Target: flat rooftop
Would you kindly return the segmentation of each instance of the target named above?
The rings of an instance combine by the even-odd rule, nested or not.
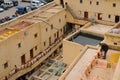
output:
[[[21,22],[20,22],[12,26],[10,26],[6,28],[0,30],[0,41],[1,41],[11,36],[21,30],[27,27],[28,27],[34,23],[32,23],[23,21]]]
[[[48,19],[57,13],[63,10],[65,10],[60,6],[55,5],[55,6],[52,7],[47,9],[47,10],[42,11],[38,12],[37,13],[32,15],[32,16],[27,17],[26,19],[29,19],[35,21],[47,20]]]
[[[84,28],[84,29],[98,33],[104,34],[104,33],[109,31],[110,29],[114,27],[114,26],[105,25],[96,23],[92,23],[92,25],[88,27]]]
[[[22,21],[10,27],[12,28],[20,30],[25,28],[28,27],[34,23],[23,21]]]

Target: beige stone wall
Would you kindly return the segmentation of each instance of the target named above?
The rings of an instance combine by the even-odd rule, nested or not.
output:
[[[118,34],[110,33],[106,33],[104,37],[104,42],[106,42],[109,46],[110,48],[120,50],[120,35]],[[118,44],[115,44],[116,43]]]
[[[51,43],[54,43],[55,39],[59,39],[57,37],[57,32],[59,32],[59,38],[63,33],[63,28],[65,27],[66,23],[65,14],[66,14],[65,10],[62,11],[58,13],[54,15],[56,16],[50,18],[47,22],[48,23],[43,22],[39,25],[41,25],[41,35],[42,41],[41,39],[42,46],[42,50],[43,50],[49,46],[49,37],[51,37]],[[46,46],[44,46],[44,42],[46,42]],[[53,25],[53,29],[52,30],[51,25]],[[53,35],[56,34],[56,36]],[[46,30],[47,28],[47,32]]]
[[[56,4],[60,5],[58,4],[60,4],[60,0],[54,0]]]
[[[102,18],[102,20],[106,21],[110,21],[114,22],[115,20],[115,15],[116,15],[120,16],[120,11],[119,10],[120,4],[119,6],[120,2],[119,0],[116,0],[81,0],[84,2],[80,3],[80,0],[74,0],[76,1],[70,0],[64,0],[65,3],[66,1],[68,5],[71,9],[71,12],[75,14],[76,16],[80,18],[84,18],[84,12],[88,12],[88,18],[91,19],[94,17],[96,19],[98,19],[98,13],[100,13]],[[113,7],[113,3],[117,4],[116,5],[116,7]],[[99,2],[99,5],[97,5],[97,2]],[[91,1],[91,5],[90,2],[90,1]],[[110,18],[109,16],[110,14]]]
[[[91,48],[92,49],[98,50],[96,49],[99,49],[95,46],[87,45],[83,47],[81,52],[80,53],[82,54],[78,54],[74,59],[73,58],[71,63],[64,73],[60,76],[59,80],[65,80],[65,79],[70,72],[73,68],[78,62],[82,57],[87,50]],[[75,46],[74,44],[73,48]],[[68,56],[70,55],[69,53]],[[69,42],[68,44],[70,44]],[[64,45],[62,46],[64,47]],[[64,42],[63,41],[63,43],[64,43]],[[65,48],[63,48],[63,49],[64,49]],[[70,49],[69,48],[69,50],[70,50]],[[75,51],[74,50],[74,52],[75,52]]]
[[[0,62],[1,66],[0,64],[0,70],[1,68],[0,73],[0,78],[4,76],[10,72],[14,67],[16,64],[18,68],[20,65],[21,67],[21,56],[25,54],[25,56],[26,62],[30,60],[30,50],[33,49],[33,53],[35,57],[39,52],[40,52],[47,48],[49,45],[49,37],[51,37],[51,43],[54,43],[54,41],[57,37],[57,33],[59,30],[59,38],[63,33],[63,27],[65,27],[66,23],[65,14],[66,14],[65,10],[61,10],[61,11],[55,14],[46,21],[47,22],[41,21],[37,23],[34,23],[34,24],[28,27],[23,29],[17,33],[13,35],[8,38],[6,38],[6,40],[1,41],[0,44],[0,60],[1,58]],[[10,22],[12,23],[5,24],[4,26],[9,27],[9,25],[13,25],[14,23]],[[4,69],[4,64],[7,62],[8,63],[8,67]],[[21,17],[19,20],[15,21],[15,24],[23,19]],[[21,47],[19,48],[18,49],[18,44],[21,43]],[[52,30],[50,25],[53,25],[53,29]],[[37,34],[37,36],[35,39],[34,35]],[[44,46],[44,42],[46,42],[46,46]],[[35,50],[35,46],[37,46],[37,50]],[[26,33],[27,33],[27,35],[23,35]],[[53,35],[56,34],[56,37]],[[47,27],[47,32],[46,30]]]
[[[12,69],[14,68],[14,65],[20,66],[21,64],[21,56],[25,54],[26,62],[30,60],[30,49],[33,49],[34,55],[34,56],[38,54],[40,51],[40,45],[39,41],[41,40],[40,35],[40,30],[39,23],[35,24],[34,24],[30,26],[29,27],[29,28],[22,30],[15,34],[9,37],[7,37],[9,38],[0,42],[0,60],[1,58],[0,62],[1,66],[0,64],[0,70],[1,68],[0,75],[1,73],[0,77],[6,74]],[[8,65],[8,67],[4,69],[4,65],[7,61]],[[34,36],[37,32],[38,36],[38,37],[35,38]],[[21,45],[21,47],[18,47],[19,42]],[[37,50],[35,50],[35,46],[37,46]],[[25,34],[26,31],[27,33],[27,35],[23,35]]]
[[[80,53],[82,50],[83,46],[81,45],[70,41],[64,40],[63,43],[63,61],[69,65],[70,65],[75,58],[79,55],[82,53]]]

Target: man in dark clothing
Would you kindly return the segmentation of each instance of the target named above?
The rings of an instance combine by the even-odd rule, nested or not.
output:
[[[104,51],[104,54],[103,59],[106,59],[106,55],[109,48],[107,44],[103,43],[99,43],[100,47],[101,47],[100,50],[101,52]]]

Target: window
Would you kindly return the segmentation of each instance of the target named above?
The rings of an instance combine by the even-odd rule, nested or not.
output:
[[[18,43],[18,48],[22,47],[21,46],[21,43]]]
[[[8,67],[8,63],[7,61],[4,65],[4,69],[6,69]]]
[[[92,1],[90,1],[90,4],[92,4]]]
[[[51,37],[49,37],[49,45],[51,45]]]
[[[96,5],[99,5],[99,2],[97,0]]]
[[[46,46],[46,42],[44,42],[44,46]]]
[[[35,46],[35,50],[37,50],[37,46]]]
[[[113,7],[116,7],[116,3],[113,3]]]
[[[108,18],[111,18],[111,15],[108,15]]]
[[[59,19],[59,22],[61,22],[61,19]]]
[[[53,29],[53,23],[51,26],[51,29]]]
[[[36,32],[34,35],[34,38],[37,38],[38,34]]]
[[[80,0],[80,3],[83,3],[83,0]]]
[[[31,60],[34,56],[33,53],[33,49],[31,49],[30,52],[30,58]]]
[[[48,31],[47,27],[46,29],[46,33]]]
[[[65,6],[66,5],[69,3],[65,2]]]

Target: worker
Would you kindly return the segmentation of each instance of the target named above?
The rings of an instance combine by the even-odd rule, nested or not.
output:
[[[15,16],[17,17],[19,13],[18,14],[18,10],[15,11]]]
[[[100,53],[104,52],[103,60],[104,59],[106,59],[106,55],[109,48],[107,44],[105,43],[99,43],[100,49],[99,48]]]

